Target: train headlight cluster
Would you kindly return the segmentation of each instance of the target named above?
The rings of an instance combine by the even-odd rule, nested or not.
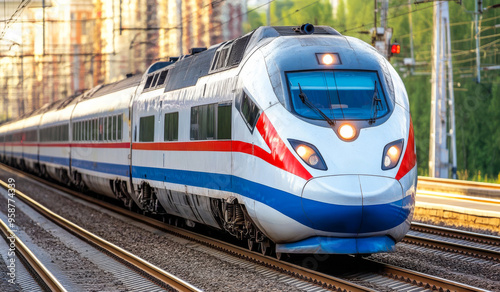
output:
[[[317,53],[316,55],[318,63],[321,65],[336,65],[341,64],[340,58],[338,54],[336,53]]]
[[[289,139],[291,145],[302,160],[311,167],[321,170],[327,170],[326,165],[321,155],[314,145],[297,140]]]
[[[382,167],[383,170],[386,170],[394,168],[398,163],[401,156],[401,155],[403,148],[404,139],[401,139],[390,143],[386,145],[383,152]]]
[[[353,139],[356,135],[356,128],[350,124],[346,124],[348,123],[344,124],[339,127],[338,132],[341,138],[345,140],[349,140]]]

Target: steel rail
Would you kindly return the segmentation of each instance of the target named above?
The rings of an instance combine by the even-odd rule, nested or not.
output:
[[[354,292],[367,291],[377,291],[372,289],[355,284],[348,281],[325,274],[307,269],[300,266],[278,260],[274,258],[255,252],[212,238],[169,225],[155,219],[127,210],[123,208],[83,194],[65,187],[42,179],[36,176],[22,172],[22,175],[30,178],[50,187],[72,195],[78,198],[140,222],[155,228],[204,245],[265,266],[304,281],[310,282],[328,289],[338,291],[350,291]],[[18,170],[8,166],[2,165],[1,168],[7,168],[12,171],[21,172]]]
[[[483,248],[464,244],[429,238],[407,234],[403,240],[405,242],[431,248],[443,250],[448,252],[452,252],[500,262],[500,251]],[[454,238],[472,241],[496,246],[500,245],[500,237],[493,236],[464,231],[418,223],[412,223],[412,230]]]
[[[308,269],[267,256],[215,239],[195,233],[173,226],[165,224],[155,219],[126,210],[122,208],[56,185],[54,186],[65,192],[69,192],[79,198],[99,205],[100,206],[164,231],[172,233],[179,236],[208,246],[263,265],[276,270],[319,285],[332,290],[341,291],[374,291],[368,288],[354,284],[342,279]],[[404,282],[410,283],[416,286],[433,288],[444,291],[484,291],[480,289],[460,283],[393,266],[372,261],[371,262],[379,265],[380,273],[388,277]]]
[[[460,180],[449,179],[441,178],[435,178],[422,176],[418,176],[418,181],[421,182],[434,183],[451,185],[456,186],[469,187],[473,187],[487,189],[496,190],[500,191],[500,184],[489,183]]]
[[[434,191],[440,194],[427,194],[433,196],[450,197],[456,199],[469,200],[492,204],[500,204],[500,184],[487,183],[448,179],[424,177],[418,176],[418,183],[419,181],[417,192]]]
[[[0,228],[8,241],[12,238],[14,239],[15,247],[15,251],[16,255],[20,255],[27,265],[29,265],[28,270],[33,271],[36,280],[41,281],[40,285],[50,291],[57,292],[65,292],[67,291],[57,279],[43,264],[19,238],[8,226],[8,225],[0,219]]]
[[[449,252],[455,252],[461,254],[478,257],[480,258],[497,261],[500,261],[500,252],[461,244],[444,241],[437,240],[423,237],[415,236],[407,234],[403,240],[403,242],[409,243],[431,248],[443,250]]]
[[[383,272],[386,276],[405,282],[412,283],[417,286],[424,287],[432,291],[454,291],[459,292],[482,291],[486,292],[487,291],[482,289],[457,282],[448,280],[414,271],[409,270],[381,263],[374,261],[369,261],[380,265],[381,272]]]
[[[416,222],[411,222],[411,229],[415,231],[423,232],[432,234],[441,235],[453,238],[467,240],[479,243],[483,243],[489,245],[500,246],[500,236],[496,236],[461,230],[446,227],[427,224]]]
[[[25,174],[31,178],[51,187],[73,195],[79,198],[143,223],[156,228],[199,243],[269,267],[302,280],[305,280],[326,288],[337,291],[374,291],[374,290],[325,274],[311,270],[267,256],[215,239],[173,226],[164,223],[157,220],[122,208],[117,206],[80,193],[29,174]],[[367,264],[376,264],[380,274],[390,278],[416,286],[445,291],[487,291],[479,288],[405,269],[381,263],[371,260],[366,260]],[[20,170],[14,169],[17,173]]]
[[[199,292],[199,289],[154,265],[101,238],[58,215],[54,213],[28,196],[16,189],[15,192],[17,197],[41,214],[63,228],[92,244],[106,251],[126,263],[133,268],[142,272],[146,273],[148,277],[165,284],[179,291],[194,291]],[[0,185],[8,190],[8,184],[0,180]]]
[[[318,272],[309,270],[300,266],[278,260],[271,257],[262,255],[256,252],[250,251],[234,245],[170,225],[164,223],[155,219],[136,213],[97,199],[87,196],[75,191],[51,183],[47,183],[51,186],[81,199],[122,215],[153,227],[160,230],[165,231],[178,236],[225,252],[233,255],[262,265],[297,278],[301,280],[308,281],[329,289],[339,291],[350,291],[354,292],[361,291],[376,291],[371,289],[331,276]],[[41,182],[47,184],[46,180]]]

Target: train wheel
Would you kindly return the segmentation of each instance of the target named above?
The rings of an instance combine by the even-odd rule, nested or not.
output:
[[[272,250],[271,247],[269,240],[265,240],[261,242],[260,241],[260,245],[261,253],[264,255],[271,255]]]
[[[248,249],[251,251],[256,251],[257,246],[256,242],[252,239],[251,238],[247,240],[248,245]]]

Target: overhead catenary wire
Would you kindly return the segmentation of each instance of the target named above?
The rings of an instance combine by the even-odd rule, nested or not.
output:
[[[30,4],[31,0],[22,0],[15,11],[7,21],[1,33],[0,31],[0,40],[4,38],[6,32],[14,22],[16,22],[18,18],[26,7]],[[4,4],[4,16],[6,7],[5,6],[5,1]]]

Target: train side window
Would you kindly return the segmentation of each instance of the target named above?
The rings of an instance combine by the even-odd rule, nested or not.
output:
[[[98,121],[99,122],[98,129],[99,129],[98,138],[99,141],[103,141],[103,137],[104,137],[103,133],[104,129],[103,119],[101,116]]]
[[[88,130],[87,131],[87,141],[91,141],[92,139],[92,133],[93,135],[92,130],[93,130],[92,127],[92,120],[88,120],[86,121]]]
[[[110,141],[112,140],[112,130],[113,126],[112,122],[112,118],[113,117],[109,116],[107,118],[108,123],[107,121],[107,140]]]
[[[178,111],[173,113],[167,113],[165,114],[164,127],[164,141],[177,141],[178,139],[178,121],[179,115]]]
[[[196,106],[191,108],[191,123],[190,140],[210,140],[216,138],[215,131],[215,111],[217,104],[210,104],[208,105]]]
[[[154,77],[154,75],[149,75],[146,81],[146,83],[144,89],[144,90],[148,89],[151,85]]]
[[[85,126],[84,121],[81,121],[80,124],[80,132],[81,130],[80,137],[80,141],[84,141],[85,137]]]
[[[260,115],[260,109],[247,94],[244,94],[239,108],[243,118],[252,133],[254,129]]]
[[[84,121],[82,121],[82,141],[85,141],[86,139],[86,122]]]
[[[73,129],[74,137],[73,141],[78,141],[79,139],[79,135],[78,137],[79,131],[79,122],[74,122],[73,125]]]
[[[122,139],[122,130],[123,124],[122,126],[123,122],[123,114],[119,114],[117,120],[118,124],[117,129],[117,138],[120,142]]]
[[[89,120],[86,120],[85,123],[86,131],[85,136],[85,140],[88,141],[90,140],[90,135],[91,137],[90,133],[91,131],[90,124]]]
[[[107,117],[104,117],[103,120],[103,141],[107,141],[107,126],[108,122]]]
[[[157,86],[160,86],[164,84],[165,83],[168,72],[168,70],[164,70],[166,71],[162,71],[159,76],[158,83],[157,81]]]
[[[69,124],[64,124],[62,128],[63,128],[63,137],[62,137],[65,142],[69,141]]]
[[[73,134],[73,141],[77,141],[78,139],[78,122],[73,122],[73,128],[72,126]]]
[[[117,127],[118,129],[117,122],[117,117],[115,114],[113,117],[113,140],[116,141],[117,139]]]
[[[87,139],[87,125],[86,121],[82,121],[82,141],[86,141]]]
[[[154,140],[154,121],[155,123],[154,115],[150,115],[152,116],[141,117],[140,119],[139,126],[139,142],[153,142]]]
[[[79,124],[78,129],[79,133],[78,138],[79,141],[83,141],[83,122],[81,121],[77,123]]]
[[[156,87],[156,84],[158,80],[158,78],[160,74],[158,73],[155,74],[150,87],[152,88]]]
[[[97,119],[93,119],[92,121],[93,127],[93,131],[92,140],[95,141],[97,140],[98,132],[98,130]]]
[[[217,112],[217,139],[231,139],[231,104],[219,104]]]

